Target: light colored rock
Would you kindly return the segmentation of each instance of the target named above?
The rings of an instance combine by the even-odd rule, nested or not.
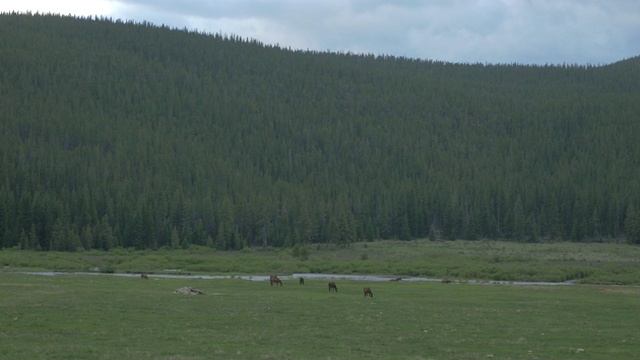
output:
[[[189,287],[183,287],[175,290],[174,293],[178,294],[189,295],[205,295],[203,294],[205,293],[198,289]]]

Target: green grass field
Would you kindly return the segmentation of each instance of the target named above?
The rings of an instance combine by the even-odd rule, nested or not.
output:
[[[640,352],[640,287],[583,285],[573,286],[521,287],[517,286],[390,282],[378,283],[338,282],[339,293],[330,295],[325,281],[308,281],[304,287],[289,281],[282,288],[270,287],[267,282],[252,282],[240,280],[201,280],[124,278],[105,276],[68,276],[48,277],[0,272],[0,359],[384,359],[637,359]],[[203,290],[206,295],[190,296],[174,294],[174,289],[190,285]],[[371,286],[375,294],[373,299],[362,297],[362,286]]]
[[[549,243],[535,244],[493,241],[457,241],[435,242],[420,240],[416,241],[384,241],[354,244],[348,247],[314,246],[305,247],[308,256],[294,256],[292,249],[250,249],[226,252],[201,247],[182,250],[171,250],[165,249],[140,251],[124,249],[116,249],[108,252],[96,251],[70,253],[23,251],[11,249],[0,251],[0,271],[8,272],[29,269],[66,271],[165,272],[170,269],[191,273],[271,274],[276,273],[283,274],[311,272],[323,273],[388,274],[442,278],[541,281],[557,281],[575,280],[581,283],[600,284],[631,284],[640,285],[640,246],[612,243]]]

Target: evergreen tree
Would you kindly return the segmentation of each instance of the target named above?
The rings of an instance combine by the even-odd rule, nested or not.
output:
[[[66,251],[76,251],[82,249],[82,246],[81,239],[75,227],[69,227],[67,233],[67,241],[66,248],[63,249]]]
[[[30,249],[29,246],[29,238],[26,232],[23,230],[20,235],[19,242],[20,249]]]
[[[171,248],[176,249],[180,247],[181,241],[179,233],[176,227],[173,227],[171,231],[171,236],[170,240]]]
[[[640,213],[633,205],[629,205],[627,209],[626,215],[625,226],[625,232],[627,240],[631,243],[636,244],[640,244]]]
[[[222,249],[237,249],[246,246],[285,246],[328,242],[346,245],[359,240],[410,238],[553,240],[591,241],[625,236],[633,242],[635,227],[630,204],[640,204],[640,169],[634,160],[640,158],[640,101],[640,60],[635,58],[604,66],[548,66],[453,64],[434,61],[288,50],[234,37],[205,34],[139,24],[46,15],[1,14],[0,27],[0,248],[16,246],[49,250],[179,247],[206,245]]]
[[[515,201],[513,213],[512,238],[519,241],[523,240],[526,233],[526,216],[524,212],[524,208],[520,197],[517,197],[516,201]]]
[[[116,239],[113,233],[113,230],[106,215],[104,216],[97,225],[95,229],[95,243],[97,249],[108,250],[112,248],[116,242]]]
[[[91,249],[95,248],[95,240],[92,228],[90,225],[86,225],[83,229],[82,231],[81,240],[82,247],[85,249]]]
[[[67,250],[70,247],[68,235],[68,226],[62,218],[58,218],[54,224],[53,227],[50,246],[50,250],[63,251]]]
[[[399,239],[402,240],[409,240],[413,237],[411,237],[411,232],[409,224],[408,216],[405,214],[400,217],[399,234]]]
[[[36,224],[32,224],[29,231],[28,236],[27,248],[29,249],[36,250],[41,250],[40,242],[37,231],[35,225]]]

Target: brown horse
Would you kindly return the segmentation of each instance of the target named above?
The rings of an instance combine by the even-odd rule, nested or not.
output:
[[[304,278],[300,277],[299,280],[299,285],[304,285]]]
[[[273,286],[274,284],[278,285],[283,286],[283,282],[275,275],[271,275],[270,278],[270,286]]]
[[[149,280],[147,279],[149,279],[147,274],[145,273],[141,273],[140,275],[141,279]]]
[[[337,294],[338,290],[337,287],[335,283],[336,282],[329,282],[328,285],[329,292],[333,291],[331,290],[333,289]]]
[[[366,296],[373,297],[373,294],[371,289],[372,288],[366,287],[364,288],[363,289],[364,294],[365,298]]]

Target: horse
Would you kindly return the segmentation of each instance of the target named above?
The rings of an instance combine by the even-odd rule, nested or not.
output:
[[[304,278],[300,277],[299,280],[299,285],[304,285]]]
[[[332,290],[332,289],[337,293],[338,290],[336,285],[335,282],[329,282],[328,285],[329,292],[333,291]]]
[[[371,288],[367,287],[366,287],[364,288],[363,289],[364,297],[369,296],[369,297],[373,297],[373,294]]]
[[[270,286],[273,286],[275,284],[282,286],[283,286],[283,282],[275,275],[271,275],[270,278]]]
[[[145,273],[141,273],[140,276],[141,280],[142,279],[148,280],[149,278],[147,274]]]

